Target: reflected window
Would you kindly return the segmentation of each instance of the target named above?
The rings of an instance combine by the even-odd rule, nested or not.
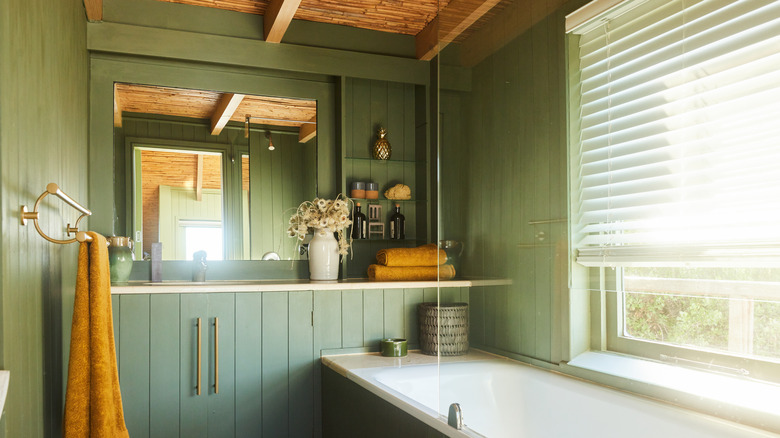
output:
[[[207,254],[207,260],[223,260],[223,231],[221,222],[199,222],[181,221],[179,226],[183,228],[185,251],[185,260],[193,260],[193,254],[198,251],[205,251]]]
[[[136,181],[141,183],[140,191],[136,186],[136,202],[135,223],[137,227],[143,226],[143,244],[139,245],[145,253],[149,253],[152,242],[162,242],[163,260],[191,260],[191,253],[187,249],[190,245],[186,231],[193,224],[205,224],[205,228],[221,230],[223,219],[222,158],[220,153],[179,149],[165,149],[139,146],[136,150],[136,161],[140,163],[140,174],[136,174]],[[208,251],[209,259],[224,259],[222,234],[220,230],[219,235],[219,253],[212,249]],[[185,222],[190,226],[182,227]]]

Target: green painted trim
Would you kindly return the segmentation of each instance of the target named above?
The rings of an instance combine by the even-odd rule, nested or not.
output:
[[[143,260],[143,245],[138,243],[136,237],[140,232],[143,236],[143,200],[142,183],[143,179],[142,175],[141,156],[141,150],[129,147],[126,152],[132,155],[133,161],[129,164],[133,170],[134,180],[127,187],[132,187],[133,195],[126,198],[132,200],[130,205],[126,206],[127,211],[132,213],[132,229],[133,231],[132,238],[134,242],[134,254],[136,260]]]
[[[428,80],[429,62],[413,59],[286,44],[272,44],[249,39],[174,30],[152,28],[132,25],[101,22],[88,24],[87,31],[88,51],[212,63],[339,76],[347,76],[419,84],[426,84]]]

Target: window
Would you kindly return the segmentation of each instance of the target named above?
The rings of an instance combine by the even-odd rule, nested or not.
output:
[[[180,220],[179,225],[183,230],[184,237],[185,255],[184,260],[193,260],[193,254],[198,251],[206,251],[208,260],[223,260],[223,231],[221,222],[215,221],[188,221]]]
[[[780,1],[669,1],[651,0],[626,2],[570,30],[570,49],[572,241],[576,254],[572,288],[587,291],[598,328],[594,328],[595,347],[768,380],[780,380],[780,112]]]

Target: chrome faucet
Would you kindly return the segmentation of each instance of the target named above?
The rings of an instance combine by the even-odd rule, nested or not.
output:
[[[458,403],[452,403],[449,408],[448,421],[448,425],[460,431],[463,427],[463,419],[461,407]]]
[[[206,258],[207,254],[206,251],[198,251],[193,254],[193,269],[192,273],[193,277],[193,282],[205,282],[205,276],[207,268]]]

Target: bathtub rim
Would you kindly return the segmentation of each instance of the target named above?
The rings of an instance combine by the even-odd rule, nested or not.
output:
[[[446,417],[440,415],[435,411],[379,382],[367,378],[361,374],[360,370],[403,367],[428,366],[437,364],[439,358],[423,354],[418,350],[410,350],[406,358],[397,358],[383,357],[378,353],[337,354],[322,356],[322,364],[346,378],[436,430],[450,437],[457,438],[484,438],[484,436],[466,427],[460,431],[448,426]],[[441,357],[440,363],[495,361],[501,361],[515,363],[523,363],[506,357],[472,348],[466,355],[460,356]]]
[[[735,420],[731,415],[723,415],[724,406],[716,413],[701,408],[697,395],[644,382],[580,367],[563,362],[559,365],[550,364],[530,358],[519,359],[488,350],[483,350],[472,347],[467,356],[453,357],[441,357],[441,363],[456,362],[474,362],[488,360],[500,361],[529,367],[636,397],[718,421],[735,424],[770,437],[780,438],[780,427],[775,431],[775,423],[766,419],[770,416],[773,421],[780,422],[780,418],[765,414],[757,419],[754,411],[746,413],[738,406],[725,406],[727,410],[738,408],[739,420]],[[386,361],[381,365],[383,360],[399,358],[383,358],[377,353],[370,353],[322,356],[322,363],[367,390],[437,430],[451,437],[482,437],[478,433],[469,430],[467,435],[448,426],[446,416],[437,416],[436,412],[405,396],[396,396],[397,392],[378,382],[372,382],[354,371],[367,368],[391,368],[399,366],[411,366],[437,364],[437,357],[422,355],[417,349],[409,352],[407,363],[396,364]],[[354,359],[346,367],[342,361],[346,356]],[[673,397],[680,397],[679,402],[675,403]],[[640,361],[635,357],[625,356],[630,359]],[[670,390],[678,395],[669,396]],[[361,357],[370,359],[362,362]],[[596,354],[613,354],[600,352]]]

